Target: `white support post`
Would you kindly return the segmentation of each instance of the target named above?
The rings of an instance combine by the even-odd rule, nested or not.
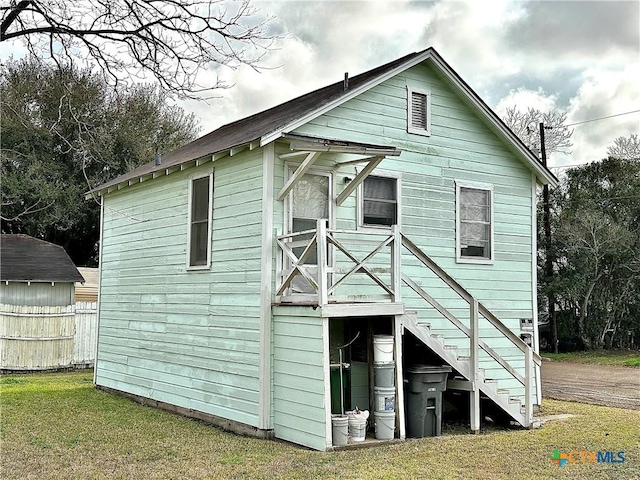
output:
[[[472,298],[470,304],[470,354],[471,358],[470,373],[470,379],[472,383],[472,388],[470,402],[470,419],[471,429],[473,433],[478,433],[480,429],[480,400],[479,377],[478,373],[479,369],[479,349],[478,326],[479,315],[478,314],[478,302],[476,298]]]
[[[327,228],[326,219],[319,219],[317,222],[316,238],[317,250],[317,278],[319,305],[328,305],[328,301],[327,252]]]
[[[403,378],[404,378],[402,366],[403,365],[402,350],[403,335],[402,316],[396,314],[394,324],[395,351],[396,373],[395,379],[397,387],[397,401],[396,405],[397,411],[397,419],[399,427],[399,438],[403,440],[406,438],[405,418],[406,414],[404,406],[405,405],[404,398],[404,389]]]
[[[392,225],[392,231],[393,239],[391,251],[391,287],[394,293],[393,302],[398,303],[402,301],[401,294],[402,271],[401,268],[401,239],[400,230],[398,225]]]
[[[278,201],[283,201],[288,194],[294,187],[295,185],[302,177],[311,167],[317,158],[320,156],[321,152],[310,152],[302,163],[295,171],[287,181],[280,191],[277,197]]]
[[[532,383],[533,361],[533,351],[530,346],[526,346],[525,353],[525,423],[524,427],[528,428],[531,426],[533,418],[532,400]]]

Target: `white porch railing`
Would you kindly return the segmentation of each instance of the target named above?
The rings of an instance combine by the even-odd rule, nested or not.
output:
[[[400,231],[397,226],[392,227],[391,232],[353,231],[327,228],[326,220],[318,220],[316,229],[277,236],[277,242],[280,252],[278,260],[278,276],[280,280],[276,292],[276,303],[310,303],[320,305],[343,302],[401,301],[400,249],[401,243]],[[367,291],[358,294],[357,287],[352,283],[357,275],[364,276],[368,281]],[[341,288],[349,289],[349,293],[340,295],[337,290]],[[372,294],[372,288],[378,292]]]

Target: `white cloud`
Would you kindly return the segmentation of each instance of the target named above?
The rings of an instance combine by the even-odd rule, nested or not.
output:
[[[548,94],[541,89],[535,91],[523,88],[520,88],[515,90],[511,90],[508,95],[502,98],[495,108],[495,112],[502,117],[508,107],[516,106],[518,110],[523,111],[532,108],[544,112],[557,108],[557,97],[553,95]]]
[[[594,68],[584,73],[584,80],[575,97],[571,100],[568,112],[568,123],[577,123],[632,111],[640,109],[640,85],[637,80],[640,76],[640,63],[630,63],[625,68],[618,71],[608,71]],[[618,116],[579,124],[575,126],[573,138],[574,146],[569,164],[582,163],[598,160],[606,157],[606,150],[618,136],[627,136],[632,133],[640,133],[640,113],[633,114]]]

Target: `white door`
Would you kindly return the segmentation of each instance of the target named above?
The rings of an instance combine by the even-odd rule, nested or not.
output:
[[[316,229],[318,219],[330,220],[331,177],[329,173],[306,173],[296,184],[290,193],[289,202],[289,218],[287,232],[292,233]],[[294,292],[312,293],[316,290],[302,277],[298,274],[292,282],[292,288]],[[295,255],[299,257],[303,252],[308,241],[312,238],[313,234],[294,237],[294,243],[300,245],[293,248]],[[304,262],[311,274],[317,278],[317,255],[314,250]]]

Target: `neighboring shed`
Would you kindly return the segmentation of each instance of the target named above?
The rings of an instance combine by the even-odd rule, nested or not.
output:
[[[0,241],[0,370],[42,370],[72,367],[75,325],[75,295],[74,282],[83,282],[84,279],[62,247],[24,235],[2,235]]]

